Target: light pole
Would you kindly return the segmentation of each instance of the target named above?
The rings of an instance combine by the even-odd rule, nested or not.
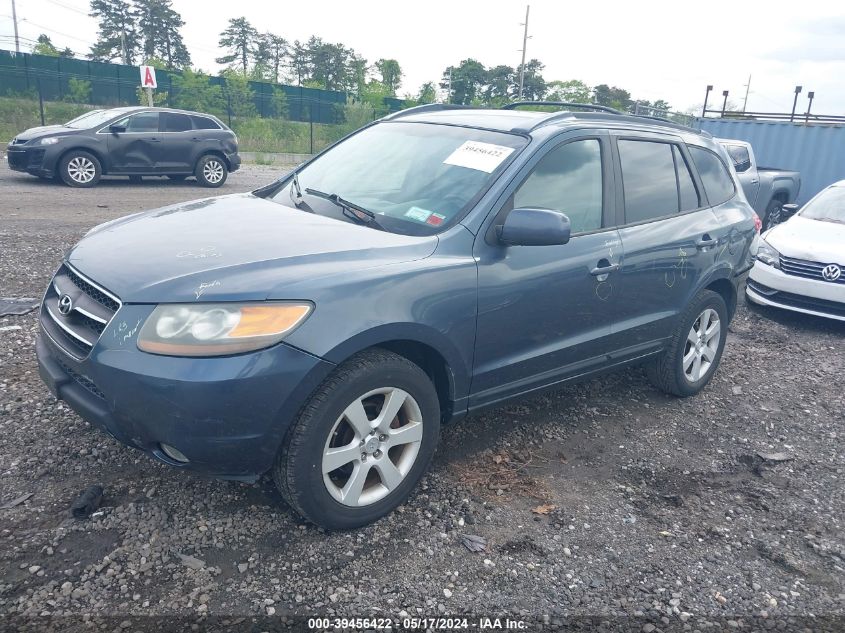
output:
[[[18,24],[16,16],[16,5],[15,0],[11,0],[12,10],[12,17],[14,28],[14,33],[16,53],[20,53],[19,37],[18,30]]]
[[[526,53],[528,34],[528,22],[530,5],[526,5],[526,16],[524,24],[524,35],[522,53],[522,60],[520,68],[519,81],[519,91],[518,98],[522,101],[523,93]]]
[[[813,100],[814,98],[814,91],[809,91],[807,94],[809,101],[807,109],[805,116],[805,123],[807,123],[809,119],[811,109]]]
[[[795,111],[797,106],[797,102],[798,96],[802,90],[802,86],[799,85],[795,87],[794,95],[794,99],[790,121],[792,122],[794,119]]]
[[[723,101],[723,105],[721,113],[722,118],[724,118],[725,114],[727,101],[729,93],[729,91],[728,90],[724,90],[722,94],[723,94],[724,99]]]
[[[707,85],[706,90],[703,108],[702,111],[702,117],[703,119],[706,115],[707,109],[707,105],[709,97],[710,92],[713,90],[713,85]]]

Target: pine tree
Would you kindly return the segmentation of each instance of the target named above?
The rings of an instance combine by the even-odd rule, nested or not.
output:
[[[256,68],[259,68],[258,78],[264,79],[268,79],[277,83],[281,82],[282,69],[289,54],[289,48],[287,40],[270,32],[258,35],[254,55]]]
[[[90,0],[91,16],[99,19],[99,29],[96,44],[92,47],[88,58],[97,61],[112,61],[118,59],[125,64],[134,65],[140,49],[140,40],[137,28],[136,18],[130,4],[124,0]]]
[[[180,30],[184,23],[179,13],[174,10],[171,5],[171,0],[134,0],[134,7],[133,14],[136,20],[141,46],[141,51],[144,59],[158,58],[165,61],[168,69],[178,69],[190,67],[191,62],[190,55],[181,36]]]
[[[245,17],[239,18],[230,18],[228,27],[220,33],[219,46],[228,50],[228,54],[216,59],[216,63],[229,64],[239,61],[244,75],[248,73],[249,64],[254,55],[259,35],[256,29],[249,23]]]

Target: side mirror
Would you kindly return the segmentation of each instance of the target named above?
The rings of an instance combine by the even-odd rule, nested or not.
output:
[[[540,246],[565,244],[570,240],[571,227],[569,218],[563,212],[541,208],[515,208],[508,214],[503,225],[497,226],[497,236],[500,242],[507,245]]]
[[[784,221],[789,218],[793,216],[799,209],[800,205],[793,203],[790,203],[782,205],[781,217],[781,221]]]
[[[115,124],[116,125],[111,125],[109,128],[110,132],[114,134],[125,132],[127,128],[123,125],[119,125]]]

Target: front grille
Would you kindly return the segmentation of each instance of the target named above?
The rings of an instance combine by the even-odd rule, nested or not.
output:
[[[56,273],[45,295],[41,310],[41,325],[45,332],[56,345],[77,361],[83,360],[89,353],[121,305],[119,299],[101,287],[83,277],[65,263]]]
[[[840,276],[836,281],[831,282],[823,277],[822,270],[831,263],[821,263],[812,261],[786,257],[782,255],[780,257],[780,265],[783,272],[788,274],[805,278],[834,283],[845,284],[845,274]],[[845,265],[840,266],[845,272]]]
[[[753,280],[748,280],[748,285],[754,292],[775,303],[787,307],[791,307],[819,312],[839,317],[845,317],[845,303],[843,303],[815,298],[776,290]]]
[[[36,149],[28,151],[29,158],[28,163],[28,167],[33,168],[38,168],[42,165],[46,151],[45,149]]]
[[[15,168],[25,168],[27,165],[27,153],[22,151],[11,151],[7,153],[7,157],[10,167]]]

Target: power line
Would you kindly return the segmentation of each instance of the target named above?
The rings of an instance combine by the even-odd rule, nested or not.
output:
[[[47,2],[66,9],[77,13],[81,15],[85,15],[86,17],[90,17],[87,12],[80,9],[63,3],[57,0],[47,0]]]

